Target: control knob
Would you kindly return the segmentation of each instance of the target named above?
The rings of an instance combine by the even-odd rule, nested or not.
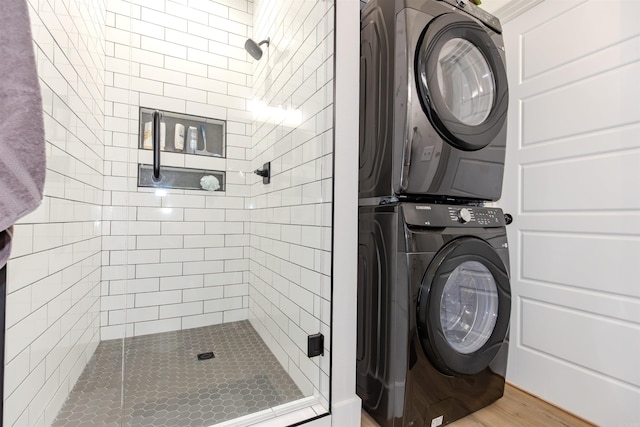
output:
[[[469,209],[465,208],[460,208],[457,214],[458,221],[461,223],[468,223],[471,219],[471,212]]]

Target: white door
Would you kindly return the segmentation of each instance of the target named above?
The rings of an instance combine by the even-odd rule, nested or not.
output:
[[[504,191],[501,206],[515,217],[510,232],[513,305],[508,381],[597,424],[608,426],[638,425],[640,418],[640,235],[640,1],[566,0],[544,2],[504,25],[511,98]]]

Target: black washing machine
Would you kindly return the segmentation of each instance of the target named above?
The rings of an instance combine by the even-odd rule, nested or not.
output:
[[[437,204],[400,203],[391,205],[360,207],[358,301],[357,390],[365,408],[382,427],[435,427],[449,423],[490,404],[503,396],[507,363],[509,320],[511,303],[508,264],[508,251],[504,215],[499,208]]]
[[[407,197],[452,198],[458,200],[496,200],[501,197],[506,139],[508,88],[505,66],[505,55],[500,23],[496,18],[465,0],[370,0],[362,11],[361,23],[360,180],[359,198]]]

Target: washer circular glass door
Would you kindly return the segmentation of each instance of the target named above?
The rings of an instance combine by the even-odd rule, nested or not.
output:
[[[440,302],[440,321],[445,338],[451,347],[458,352],[464,354],[470,354],[481,348],[489,339],[494,328],[498,314],[498,292],[496,282],[488,268],[483,264],[477,261],[464,261],[453,270],[445,283]]]
[[[508,87],[502,51],[496,46],[486,29],[473,20],[457,13],[448,13],[440,16],[432,20],[421,35],[416,52],[415,63],[416,83],[423,110],[438,133],[449,143],[459,149],[470,151],[478,150],[488,145],[498,134],[506,123],[508,103]]]
[[[510,312],[510,290],[508,274],[505,266],[497,252],[486,241],[473,237],[461,237],[450,242],[441,249],[430,264],[425,274],[420,288],[416,315],[418,331],[423,349],[433,365],[445,374],[475,374],[486,368],[492,361],[507,337]]]

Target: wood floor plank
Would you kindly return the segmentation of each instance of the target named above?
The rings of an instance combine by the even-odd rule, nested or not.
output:
[[[503,426],[534,427],[593,427],[593,425],[527,393],[517,388],[507,384],[504,397],[489,406],[449,425],[453,427],[499,427]],[[363,411],[361,427],[380,427],[367,413]]]

